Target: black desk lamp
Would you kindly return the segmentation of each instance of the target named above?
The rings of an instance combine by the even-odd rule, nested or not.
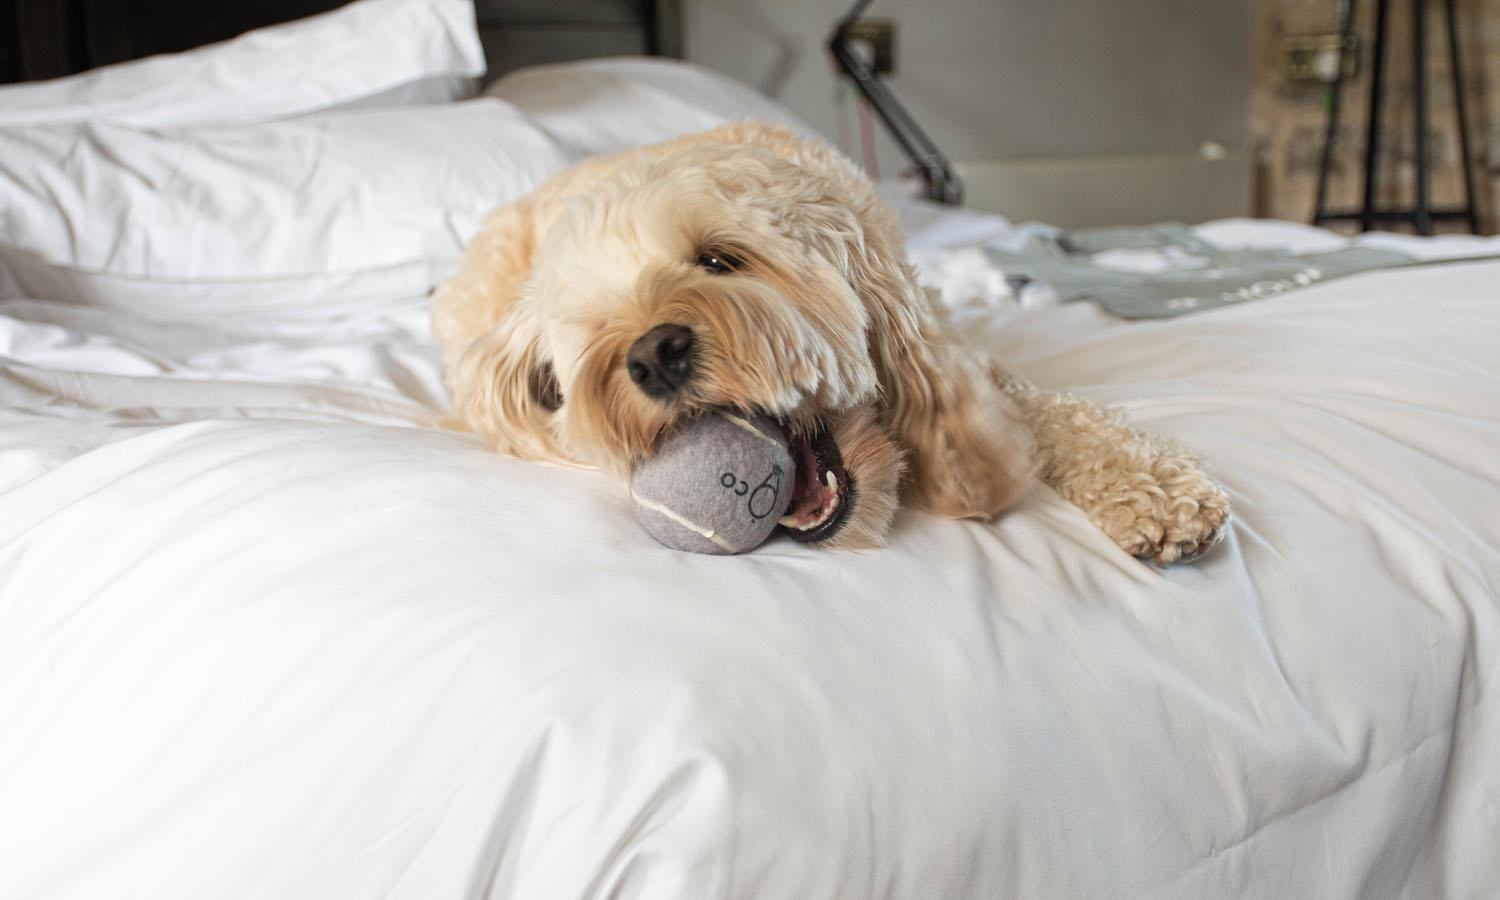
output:
[[[849,12],[837,23],[827,45],[840,67],[854,82],[893,138],[924,180],[926,197],[938,203],[956,205],[962,202],[962,182],[942,152],[888,89],[877,78],[871,67],[853,51],[849,44],[849,31],[874,0],[857,0]]]

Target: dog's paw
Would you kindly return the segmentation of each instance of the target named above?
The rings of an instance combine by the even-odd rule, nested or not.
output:
[[[1218,485],[1202,474],[1190,469],[1157,472],[1109,498],[1094,510],[1095,523],[1120,547],[1132,556],[1164,565],[1193,562],[1223,539],[1230,516],[1228,497]]]

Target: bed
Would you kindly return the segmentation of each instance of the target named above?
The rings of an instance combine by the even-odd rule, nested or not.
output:
[[[1074,508],[1040,487],[993,524],[901,513],[885,550],[829,553],[777,539],[744,558],[709,558],[660,548],[636,525],[621,487],[593,472],[510,461],[445,428],[439,354],[427,331],[425,299],[485,210],[581,155],[725,116],[790,114],[706,72],[659,60],[615,60],[517,73],[486,98],[450,103],[483,64],[470,17],[452,0],[374,0],[448,9],[419,53],[384,52],[379,91],[360,72],[284,97],[256,83],[261,67],[136,105],[108,84],[0,99],[0,897],[826,898],[1009,897],[1487,897],[1500,885],[1500,602],[1500,268],[1493,240],[1437,238],[1414,245],[1449,262],[1359,274],[1228,307],[1142,323],[1016,290],[982,249],[1016,242],[1032,227],[893,195],[922,269],[958,328],[1032,380],[1100,400],[1201,452],[1232,494],[1237,518],[1225,543],[1194,566],[1154,569],[1123,555]],[[1221,247],[1288,245],[1334,238],[1300,226],[1235,220],[1193,229]],[[316,40],[416,40],[320,19]]]

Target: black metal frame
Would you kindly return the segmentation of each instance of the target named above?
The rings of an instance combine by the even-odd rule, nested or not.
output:
[[[1413,209],[1378,208],[1376,204],[1378,150],[1383,99],[1390,0],[1376,0],[1374,40],[1364,159],[1362,206],[1359,210],[1329,211],[1326,204],[1333,145],[1337,132],[1345,70],[1341,61],[1330,99],[1326,133],[1320,161],[1313,225],[1334,221],[1358,221],[1363,232],[1373,229],[1377,222],[1409,222],[1418,234],[1432,234],[1434,220],[1466,220],[1471,233],[1479,230],[1455,6],[1455,0],[1444,1],[1465,196],[1464,205],[1452,208],[1433,208],[1430,199],[1430,164],[1426,137],[1428,122],[1428,81],[1426,75],[1426,0],[1410,0],[1413,50],[1413,118],[1416,179]],[[1353,39],[1354,0],[1339,0],[1340,45],[1346,52]]]
[[[924,180],[928,199],[944,204],[957,205],[962,202],[962,182],[943,153],[863,60],[849,46],[849,30],[874,0],[857,0],[849,12],[837,23],[827,46],[841,68],[851,79]]]

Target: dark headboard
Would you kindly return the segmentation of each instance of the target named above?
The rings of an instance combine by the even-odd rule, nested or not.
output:
[[[228,38],[258,27],[308,16],[341,6],[347,0],[0,0],[0,82],[56,77],[103,65],[158,53],[177,51]],[[489,65],[489,78],[522,66],[620,54],[682,55],[680,0],[475,0],[478,24]]]

